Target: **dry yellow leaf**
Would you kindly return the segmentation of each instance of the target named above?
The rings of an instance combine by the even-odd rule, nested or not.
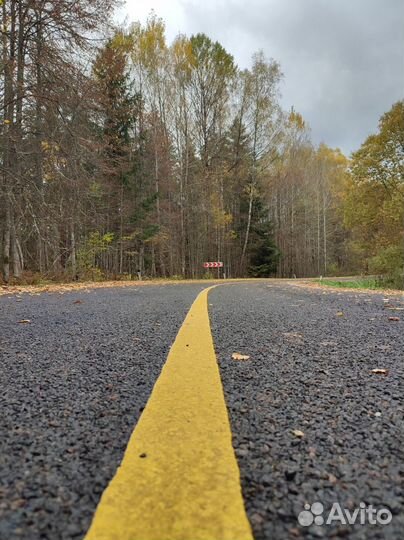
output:
[[[282,334],[289,340],[292,340],[300,342],[302,342],[303,335],[301,333],[295,332],[287,332]]]
[[[299,438],[303,438],[305,433],[300,430],[292,430],[293,435],[294,435]]]
[[[329,474],[328,477],[328,481],[333,485],[335,485],[337,483],[337,479],[335,475],[331,474]]]
[[[27,324],[31,323],[31,320],[25,319],[21,319],[23,320],[17,321],[21,324]]]
[[[232,359],[238,361],[242,361],[247,360],[251,357],[250,356],[241,354],[237,352],[232,354]]]
[[[380,368],[376,368],[371,370],[371,373],[376,374],[387,375],[389,371],[388,369]]]

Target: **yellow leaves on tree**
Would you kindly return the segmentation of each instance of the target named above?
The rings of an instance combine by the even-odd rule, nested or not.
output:
[[[48,183],[54,181],[58,175],[66,165],[67,162],[65,157],[63,156],[62,151],[60,145],[53,141],[45,140],[40,142],[43,156],[43,163],[42,167],[43,171],[43,175],[42,178],[43,182]]]
[[[347,185],[344,209],[344,220],[346,228],[351,230],[351,248],[363,266],[363,270],[373,273],[396,275],[398,280],[403,267],[403,251],[404,189],[404,101],[400,101],[393,106],[391,110],[382,116],[380,120],[378,133],[370,136],[353,156]]]
[[[304,131],[302,130],[306,129],[306,124],[301,114],[294,111],[293,106],[292,109],[289,115],[289,123],[292,125],[296,126],[299,130]]]
[[[133,44],[132,55],[135,64],[141,65],[148,70],[154,70],[163,64],[167,49],[165,37],[165,25],[162,19],[158,17],[153,13],[148,19],[144,28],[139,23],[132,26],[131,32]]]
[[[195,60],[192,49],[192,45],[190,41],[186,36],[180,35],[174,41],[171,47],[171,53],[174,63],[176,74],[178,75],[182,74],[188,79],[195,64]]]

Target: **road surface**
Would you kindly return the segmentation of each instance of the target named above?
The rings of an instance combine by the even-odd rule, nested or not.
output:
[[[160,522],[174,506],[176,493],[204,481],[203,497],[174,510],[169,538],[192,539],[181,530],[186,524],[195,530],[192,540],[212,537],[220,529],[220,540],[229,537],[232,526],[239,528],[240,539],[331,538],[402,539],[404,530],[404,436],[403,413],[404,331],[403,297],[372,294],[326,290],[268,281],[225,284],[210,290],[206,301],[211,323],[197,319],[196,311],[182,324],[195,299],[209,284],[174,284],[86,290],[69,292],[0,296],[1,415],[0,420],[0,540],[81,539],[108,515],[108,493],[140,497],[150,523],[150,508],[160,508]],[[175,460],[176,465],[166,478],[174,487],[170,496],[140,490],[140,476],[154,473],[152,455],[141,453],[132,467],[130,449],[146,441],[158,417],[171,414],[153,440],[168,471]],[[363,505],[390,511],[392,518],[390,524],[349,523],[298,523],[299,514],[325,519],[333,502],[352,512]],[[192,433],[171,457],[171,440],[181,443],[182,415]],[[321,502],[324,512],[316,516],[304,507]],[[222,498],[233,525],[223,518],[227,511],[218,510]],[[121,476],[109,484],[122,461]],[[220,371],[215,377],[214,346]],[[168,353],[178,333],[178,338],[162,373]],[[132,532],[129,540],[149,540]],[[240,473],[240,502],[237,497],[238,466]],[[209,517],[197,525],[201,510]],[[231,358],[237,352],[249,358],[241,360]],[[125,508],[123,497],[115,511]],[[190,365],[182,363],[188,353]],[[192,347],[182,355],[181,347]]]

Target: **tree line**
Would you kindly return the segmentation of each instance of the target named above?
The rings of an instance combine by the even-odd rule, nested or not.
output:
[[[230,53],[206,35],[179,36],[168,45],[163,21],[152,14],[144,26],[137,22],[126,28],[111,28],[109,23],[117,3],[112,0],[5,0],[2,4],[0,151],[1,175],[0,225],[2,274],[4,282],[40,277],[59,279],[98,279],[131,276],[192,278],[211,275],[203,267],[203,261],[224,261],[226,276],[311,276],[355,272],[402,273],[403,200],[403,101],[382,118],[378,135],[370,137],[351,159],[323,144],[317,147],[310,142],[310,129],[296,110],[282,111],[279,100],[279,86],[283,76],[280,65],[260,52],[254,53],[249,69],[239,69]]]

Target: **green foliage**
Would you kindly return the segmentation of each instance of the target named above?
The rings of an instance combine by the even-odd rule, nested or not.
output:
[[[378,277],[378,282],[381,288],[392,289],[396,289],[400,290],[404,289],[404,272],[397,272],[383,276]]]
[[[404,183],[404,101],[399,101],[385,114],[381,118],[379,124],[379,133],[369,136],[359,150],[353,155],[352,170],[353,176],[359,181],[365,181],[376,182],[383,185],[389,189],[400,189],[403,193]]]
[[[96,263],[97,256],[108,251],[114,241],[115,235],[110,232],[102,235],[100,232],[96,231],[91,233],[77,252],[77,267],[80,275],[90,275],[94,279],[102,279],[102,272],[97,268]]]
[[[104,195],[104,191],[102,185],[98,182],[94,180],[90,183],[89,188],[89,194],[96,199],[101,200]]]
[[[223,79],[234,76],[236,72],[233,56],[229,54],[219,42],[213,42],[206,34],[198,33],[190,38],[191,47],[193,56],[192,61],[193,65],[196,69],[201,68],[207,72],[209,72],[216,77]]]
[[[280,252],[273,239],[273,229],[272,224],[268,217],[268,210],[264,202],[262,195],[256,187],[254,190],[254,200],[252,210],[252,215],[247,253],[249,263],[247,269],[248,275],[252,277],[267,277],[275,273],[280,259]],[[247,217],[249,204],[249,189],[243,193],[241,200],[241,210],[245,215],[245,220],[240,224],[239,231],[240,238],[244,238]]]
[[[143,228],[142,239],[145,242],[149,242],[153,240],[159,232],[159,226],[156,224],[150,224]]]
[[[344,224],[351,233],[351,252],[358,261],[362,261],[360,269],[366,272],[384,275],[383,281],[387,280],[402,287],[404,262],[403,240],[404,226],[404,100],[394,104],[391,110],[382,116],[380,120],[378,133],[367,138],[361,148],[352,156],[351,175],[347,183],[344,204]]]
[[[337,280],[331,280],[327,279],[319,280],[315,280],[319,283],[323,285],[328,286],[339,288],[368,289],[375,289],[383,287],[378,279],[374,278],[360,278],[362,279],[344,280],[339,281]]]
[[[61,18],[56,2],[51,2],[42,26],[44,47],[40,59],[36,33],[28,30],[37,26],[36,2],[3,2],[8,32],[4,32],[4,87],[10,95],[3,115],[2,176],[7,203],[0,213],[0,238],[11,229],[9,251],[6,245],[3,263],[25,261],[35,271],[69,272],[72,264],[81,273],[101,278],[100,267],[109,275],[142,273],[153,277],[174,274],[200,276],[205,272],[200,262],[220,252],[227,272],[233,276],[269,276],[277,270],[278,275],[341,275],[352,271],[379,274],[394,280],[401,279],[403,263],[404,181],[404,101],[397,102],[380,120],[378,133],[369,137],[349,162],[339,151],[310,143],[309,128],[298,111],[282,112],[279,101],[280,65],[260,52],[254,53],[249,69],[238,70],[231,54],[219,43],[200,33],[191,37],[179,36],[167,47],[164,22],[152,13],[145,25],[136,22],[128,29],[117,30],[104,41],[96,39],[100,48],[89,50],[79,36],[84,27],[100,38],[98,24],[105,14],[99,9],[82,26],[80,10],[72,10],[67,19]],[[32,93],[31,87],[42,71],[43,91]],[[92,73],[85,62],[76,62],[83,52],[88,60],[94,50]],[[97,6],[113,5],[107,0],[98,0]],[[209,279],[218,275],[214,269],[204,275]],[[15,9],[20,3],[26,6],[21,14]],[[60,44],[52,35],[60,35]],[[24,47],[14,47],[22,40]]]
[[[402,271],[403,266],[404,254],[404,247],[399,245],[400,246],[396,246],[388,246],[380,251],[380,252],[369,260],[369,270],[371,273],[386,274],[394,274],[398,272]]]
[[[248,275],[252,277],[268,277],[276,272],[280,257],[280,253],[273,240],[272,232],[270,224],[266,221],[262,223],[255,224],[252,230],[252,246],[249,253],[250,257],[250,264],[248,270]]]
[[[374,290],[381,289],[402,289],[404,277],[402,273],[398,272],[399,273],[380,276],[376,278],[361,278],[349,280],[334,280],[324,279],[315,281],[323,285],[339,288],[366,289]]]
[[[337,263],[333,262],[334,263],[329,263],[327,269],[327,275],[334,276],[342,275],[341,272],[341,271]]]
[[[109,157],[122,156],[127,146],[130,142],[130,133],[136,122],[138,116],[141,99],[138,93],[132,91],[128,67],[129,54],[133,43],[131,37],[121,32],[117,32],[100,51],[94,65],[94,74],[101,90],[105,116],[103,136],[107,145],[107,153]]]

